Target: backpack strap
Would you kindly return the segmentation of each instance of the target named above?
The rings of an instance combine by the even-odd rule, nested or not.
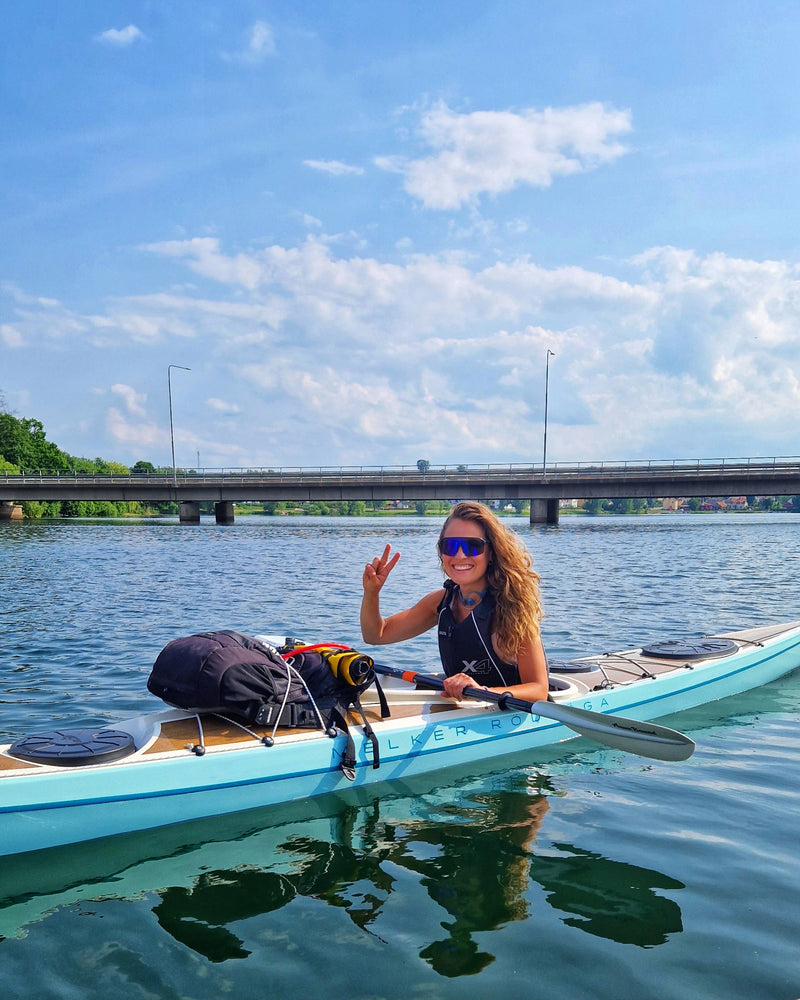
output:
[[[302,703],[291,703],[282,704],[278,703],[262,702],[254,721],[255,725],[266,726],[296,728],[320,728],[322,724],[319,716],[314,708]]]
[[[350,781],[354,781],[357,763],[355,749],[355,744],[347,720],[347,714],[348,708],[339,702],[334,706],[329,715],[329,724],[335,724],[344,734],[346,738],[345,751],[340,762],[340,768],[346,778]],[[358,697],[356,695],[351,704],[357,708],[361,717],[364,734],[372,746],[373,769],[379,769],[380,762],[379,742],[368,720]]]
[[[373,750],[373,769],[378,769],[380,765],[379,743],[367,718],[358,696],[354,699],[354,706],[357,707],[362,719],[362,726],[365,736],[370,740]]]
[[[342,756],[339,766],[347,780],[351,782],[355,780],[356,766],[355,745],[346,718],[346,709],[342,709],[337,703],[329,713],[329,725],[335,724],[344,734],[346,738],[345,752]]]
[[[377,676],[375,676],[373,681],[378,695],[381,712],[381,719],[389,718],[391,714],[387,699]]]

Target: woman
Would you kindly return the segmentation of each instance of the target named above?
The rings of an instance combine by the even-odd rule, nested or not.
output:
[[[529,701],[546,700],[548,693],[547,663],[540,636],[539,578],[532,567],[529,552],[489,509],[475,501],[456,504],[441,529],[438,544],[440,562],[447,578],[443,587],[430,593],[412,607],[383,619],[380,609],[379,594],[401,553],[391,554],[391,545],[386,546],[382,555],[366,565],[363,576],[364,592],[361,609],[361,628],[365,642],[378,645],[402,641],[418,635],[437,625],[440,655],[445,673],[444,687],[446,695],[460,700],[466,687],[483,687],[500,694],[505,691]]]

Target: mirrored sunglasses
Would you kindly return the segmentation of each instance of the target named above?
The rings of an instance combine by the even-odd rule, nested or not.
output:
[[[455,556],[460,548],[465,556],[470,557],[481,555],[485,550],[487,543],[485,539],[477,537],[463,537],[454,536],[440,538],[438,545],[441,554],[451,558]]]

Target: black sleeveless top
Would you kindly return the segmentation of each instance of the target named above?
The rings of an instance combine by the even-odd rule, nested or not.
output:
[[[451,579],[444,582],[445,594],[437,609],[439,653],[446,677],[462,672],[474,678],[480,685],[488,687],[508,686],[520,684],[518,665],[505,662],[497,653],[492,644],[491,630],[495,601],[489,592],[462,622],[456,622],[452,609],[452,602],[458,598],[458,586]]]

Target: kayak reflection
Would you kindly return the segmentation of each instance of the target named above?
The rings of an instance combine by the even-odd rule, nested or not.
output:
[[[397,801],[377,801],[368,807],[349,807],[340,814],[328,840],[301,834],[291,835],[280,844],[269,868],[247,865],[202,872],[188,885],[159,890],[160,901],[153,909],[161,927],[179,942],[215,963],[249,956],[250,952],[234,926],[245,920],[283,908],[300,896],[343,908],[356,926],[380,939],[382,925],[389,926],[392,895],[409,886],[403,873],[412,873],[439,910],[424,915],[421,926],[440,926],[444,933],[420,947],[419,956],[443,977],[474,975],[494,961],[494,955],[479,948],[474,937],[514,921],[524,921],[543,898],[560,913],[565,924],[610,940],[644,947],[662,944],[683,927],[679,905],[656,890],[681,890],[683,884],[660,873],[560,843],[534,850],[536,837],[549,806],[547,796],[526,791],[492,791],[429,810],[397,810]]]

